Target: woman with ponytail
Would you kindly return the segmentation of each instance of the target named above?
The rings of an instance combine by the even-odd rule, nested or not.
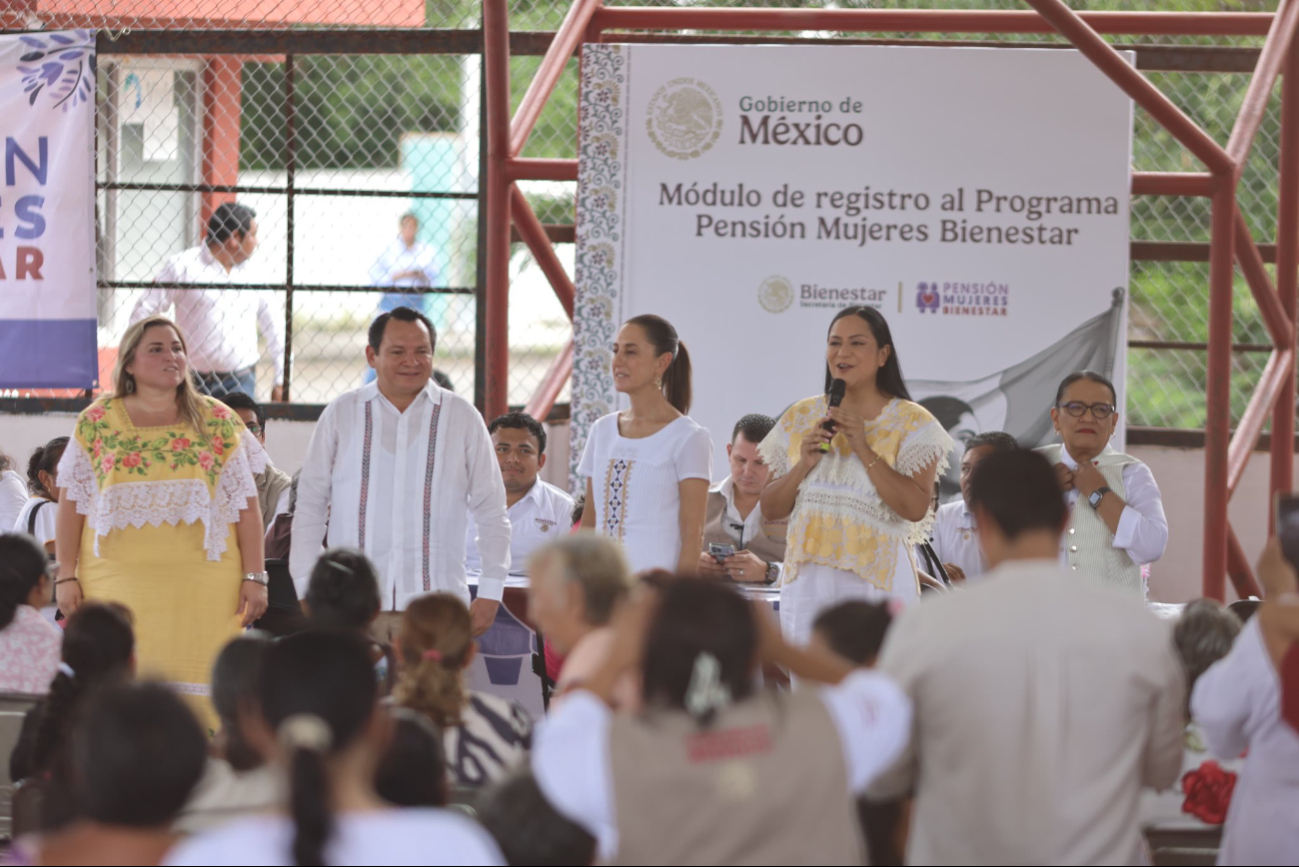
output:
[[[164,862],[173,865],[251,864],[282,865],[369,864],[485,865],[502,863],[491,838],[468,818],[439,808],[393,809],[376,794],[375,778],[392,734],[392,720],[379,704],[378,689],[366,642],[352,633],[307,631],[282,639],[266,650],[256,692],[261,715],[252,728],[259,748],[285,775],[289,783],[288,812],[240,819],[184,842]]]
[[[37,447],[30,456],[27,469],[28,488],[31,495],[22,508],[12,530],[32,536],[45,547],[48,553],[53,555],[57,520],[57,504],[59,497],[59,488],[57,482],[57,466],[69,441],[69,437],[56,437],[43,446]]]
[[[51,597],[52,585],[46,553],[28,536],[15,533],[0,534],[0,692],[42,694],[46,692],[58,666],[62,636],[60,630],[41,615],[39,610]]]
[[[464,787],[477,787],[496,781],[526,760],[531,740],[531,720],[521,705],[489,694],[468,691],[464,676],[476,653],[469,610],[459,598],[448,594],[433,594],[414,599],[403,614],[397,639],[401,673],[393,696],[399,705],[422,713],[442,731],[444,750],[454,783]]]
[[[590,428],[578,472],[586,478],[585,509],[580,525],[617,540],[624,545],[632,573],[659,568],[692,575],[698,567],[712,466],[712,446],[710,433],[688,417],[692,393],[690,356],[672,324],[658,316],[647,314],[630,318],[621,328],[612,347],[612,373],[615,389],[629,398],[629,408],[600,418]]]
[[[864,864],[854,798],[900,755],[909,737],[911,716],[908,699],[892,681],[873,671],[855,670],[823,648],[802,650],[787,643],[764,604],[748,604],[733,587],[704,580],[678,580],[622,609],[614,619],[614,647],[599,671],[568,696],[539,732],[532,767],[541,790],[555,810],[597,837],[601,864]],[[608,704],[615,683],[628,669],[640,669],[645,709],[635,714],[613,714]],[[779,664],[806,681],[831,684],[823,689],[786,692],[754,690],[763,663]]]

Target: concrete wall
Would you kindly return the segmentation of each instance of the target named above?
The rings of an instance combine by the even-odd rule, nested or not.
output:
[[[1151,568],[1150,596],[1157,601],[1180,602],[1198,597],[1201,579],[1203,514],[1203,464],[1200,450],[1144,446],[1134,446],[1130,452],[1148,464],[1160,485],[1170,528],[1170,541],[1165,556]],[[1255,559],[1265,542],[1268,507],[1268,455],[1256,451],[1230,507],[1231,519],[1247,555]],[[53,437],[72,433],[73,415],[16,416],[0,414],[0,447],[23,466],[32,449]],[[310,422],[270,421],[266,446],[275,464],[291,474],[299,468],[314,425]],[[566,489],[569,443],[567,424],[549,426],[548,461],[541,478]]]

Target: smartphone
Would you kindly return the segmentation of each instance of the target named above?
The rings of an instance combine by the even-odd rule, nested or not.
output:
[[[1280,542],[1284,556],[1295,568],[1299,570],[1299,494],[1278,494],[1275,505],[1276,534]]]
[[[728,557],[734,556],[736,552],[734,546],[730,544],[708,543],[708,552],[718,563],[722,563]]]

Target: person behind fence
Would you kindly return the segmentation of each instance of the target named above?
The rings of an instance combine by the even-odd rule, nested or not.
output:
[[[1071,509],[1071,520],[1060,547],[1060,559],[1075,576],[1119,587],[1144,598],[1147,589],[1141,567],[1161,558],[1168,542],[1168,527],[1158,486],[1149,468],[1136,458],[1116,451],[1110,445],[1119,418],[1116,388],[1105,376],[1091,371],[1080,371],[1063,378],[1050,413],[1055,431],[1064,442],[1040,449],[1054,465],[1060,486]]]
[[[892,626],[876,667],[899,683],[915,705],[915,724],[907,753],[871,788],[871,798],[886,800],[916,793],[907,864],[1142,864],[1138,795],[1143,786],[1162,788],[1174,782],[1181,767],[1186,685],[1167,625],[1133,597],[1093,583],[1073,581],[1058,561],[1058,545],[1069,519],[1051,463],[1033,451],[996,452],[979,462],[967,487],[989,571],[977,585],[909,608]]]
[[[1018,443],[1011,434],[995,431],[976,434],[966,440],[960,462],[960,498],[937,508],[930,545],[951,581],[964,581],[978,578],[987,570],[980,550],[974,518],[968,503],[968,483],[976,464],[990,453],[1018,449]]]
[[[289,490],[293,478],[273,465],[268,458],[265,469],[254,475],[261,507],[264,531],[268,530],[276,516],[288,510]],[[234,411],[249,432],[265,447],[267,415],[265,409],[248,394],[236,391],[222,396],[221,401]]]
[[[255,742],[289,783],[287,810],[238,820],[186,840],[170,853],[165,863],[172,865],[250,864],[364,864],[489,865],[502,863],[501,855],[489,835],[466,816],[437,808],[396,809],[383,802],[375,790],[376,775],[391,737],[392,720],[378,700],[376,684],[365,643],[352,634],[310,630],[276,641],[265,656],[257,692],[258,717],[253,725]]]
[[[892,681],[873,672],[856,670],[831,654],[789,646],[765,603],[749,604],[731,585],[705,580],[670,580],[655,594],[646,594],[615,616],[615,639],[600,668],[550,715],[534,746],[532,767],[541,790],[556,810],[596,837],[602,862],[621,864],[862,864],[863,852],[853,799],[904,748],[910,723],[910,704]],[[608,704],[617,679],[629,669],[642,673],[644,710],[634,714],[614,714]],[[755,682],[764,662],[784,666],[804,681],[828,684],[827,688],[790,693],[762,690]]]
[[[1197,599],[1185,604],[1173,628],[1173,640],[1186,675],[1188,696],[1183,761],[1177,784],[1163,791],[1145,790],[1141,794],[1140,811],[1143,829],[1159,831],[1207,830],[1221,826],[1226,817],[1240,763],[1237,757],[1218,759],[1208,754],[1206,741],[1198,723],[1190,714],[1189,699],[1199,678],[1215,663],[1229,653],[1243,626],[1237,616],[1213,599]]]
[[[31,694],[45,694],[57,670],[60,659],[61,630],[41,615],[40,610],[49,601],[53,589],[48,556],[32,537],[17,533],[2,533],[0,537],[0,692]]]
[[[30,457],[27,470],[28,486],[31,496],[24,505],[13,526],[13,530],[33,536],[52,556],[56,534],[59,489],[57,478],[57,467],[70,438],[62,436],[53,438],[46,444],[35,449]]]
[[[65,615],[73,614],[83,599],[121,602],[135,617],[140,668],[147,676],[160,677],[193,698],[201,717],[214,724],[207,696],[211,665],[222,645],[267,610],[269,581],[264,565],[262,515],[253,476],[265,467],[265,451],[228,407],[197,392],[190,374],[187,345],[180,330],[166,318],[152,317],[129,326],[122,340],[110,394],[98,399],[79,415],[73,436],[59,464],[60,495],[56,549],[61,569],[56,582],[56,602]]]
[[[467,670],[478,650],[471,636],[472,623],[467,609],[461,599],[449,594],[432,594],[413,600],[404,613],[398,635],[400,676],[393,694],[397,704],[425,714],[443,733],[446,760],[452,781],[463,787],[480,787],[502,777],[526,759],[532,736],[531,718],[519,704],[490,694],[468,690],[465,683]]]
[[[415,214],[407,212],[399,218],[399,236],[378,258],[369,270],[370,284],[377,288],[405,290],[385,293],[380,303],[380,312],[388,312],[400,306],[408,306],[423,311],[423,296],[415,293],[421,290],[425,292],[438,285],[439,275],[436,263],[436,251],[434,246],[418,241],[420,223]]]
[[[1227,810],[1218,864],[1225,865],[1294,864],[1299,850],[1299,825],[1293,818],[1299,811],[1299,732],[1283,718],[1283,709],[1295,710],[1295,697],[1283,694],[1287,687],[1285,663],[1294,657],[1295,638],[1299,636],[1299,590],[1293,565],[1286,560],[1275,537],[1265,548],[1256,569],[1266,600],[1238,635],[1229,653],[1200,676],[1190,699],[1191,715],[1200,727],[1210,754],[1226,762],[1244,755]],[[1287,631],[1274,628],[1289,620]]]
[[[376,317],[369,330],[365,357],[377,374],[376,381],[340,396],[325,407],[312,434],[299,478],[289,566],[300,597],[304,594],[327,531],[330,544],[361,548],[375,564],[380,580],[382,611],[376,623],[376,638],[390,644],[403,610],[413,598],[431,592],[454,593],[470,605],[475,636],[484,633],[497,615],[510,563],[510,525],[500,468],[485,423],[472,404],[430,381],[436,334],[428,317],[405,306]],[[471,604],[465,572],[465,537],[468,514],[472,514],[478,528],[477,546],[482,564],[477,596]]]
[[[259,331],[264,341],[273,379],[272,400],[282,400],[285,359],[284,316],[271,291],[233,288],[241,284],[272,282],[247,264],[257,248],[259,227],[255,211],[246,205],[229,202],[219,205],[208,220],[204,243],[171,257],[155,277],[156,286],[144,292],[133,309],[129,320],[133,324],[175,308],[174,320],[191,341],[191,363],[200,391],[216,397],[235,391],[256,395],[256,367],[262,356],[258,346]],[[214,284],[214,288],[186,288],[186,284]]]
[[[71,796],[79,806],[79,820],[57,833],[19,839],[8,854],[6,864],[157,865],[180,839],[171,824],[204,772],[206,739],[191,711],[174,692],[160,685],[122,683],[105,687],[90,697],[69,738],[70,760],[77,770],[73,778]]]
[[[557,684],[551,706],[555,707],[567,692],[578,687],[598,669],[609,652],[614,635],[608,625],[616,607],[628,597],[632,587],[632,581],[622,547],[610,539],[586,530],[559,539],[539,549],[531,559],[532,584],[528,599],[528,616],[545,638],[547,673]],[[623,709],[640,706],[634,681],[625,679],[619,686],[616,698]]]
[[[764,519],[759,502],[762,491],[770,477],[770,472],[757,449],[775,424],[775,419],[759,414],[749,414],[738,420],[727,448],[730,475],[709,488],[704,531],[704,550],[700,553],[699,574],[710,577],[726,577],[749,584],[774,585],[779,579],[785,552],[785,533],[788,521],[768,521]]]
[[[836,314],[829,329],[824,359],[826,392],[830,393],[836,380],[844,384],[842,403],[832,407],[826,394],[801,400],[786,410],[758,450],[773,474],[761,497],[762,513],[767,520],[789,519],[780,606],[781,620],[787,635],[797,643],[807,643],[818,611],[849,599],[897,598],[905,603],[919,600],[919,584],[912,546],[926,539],[932,514],[931,491],[953,445],[950,436],[928,412],[910,400],[887,320],[871,307],[848,307]]]
[[[503,480],[511,532],[510,553],[511,574],[519,576],[527,575],[529,558],[538,547],[568,532],[574,499],[560,489],[538,478],[538,473],[546,465],[547,434],[542,424],[525,412],[512,412],[493,419],[488,428]],[[481,559],[476,545],[477,527],[471,514],[466,535],[466,574],[476,577],[481,571]]]
[[[619,330],[612,348],[611,369],[615,391],[630,398],[630,408],[598,418],[589,431],[577,474],[585,478],[585,509],[581,525],[623,543],[633,573],[658,568],[690,574],[698,570],[708,489],[712,471],[712,441],[708,432],[687,415],[692,401],[691,359],[673,324],[660,317],[646,313],[628,320]]]

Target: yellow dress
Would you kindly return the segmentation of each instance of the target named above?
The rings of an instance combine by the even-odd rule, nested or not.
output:
[[[210,670],[219,650],[241,630],[237,610],[244,565],[233,526],[250,496],[257,496],[253,474],[265,466],[265,453],[230,410],[214,399],[204,398],[205,431],[196,432],[187,424],[141,428],[133,426],[121,400],[109,397],[98,400],[79,415],[75,434],[59,467],[60,480],[86,520],[81,542],[78,574],[85,600],[119,602],[133,612],[138,675],[161,680],[187,697],[209,727],[215,724],[209,697]]]

